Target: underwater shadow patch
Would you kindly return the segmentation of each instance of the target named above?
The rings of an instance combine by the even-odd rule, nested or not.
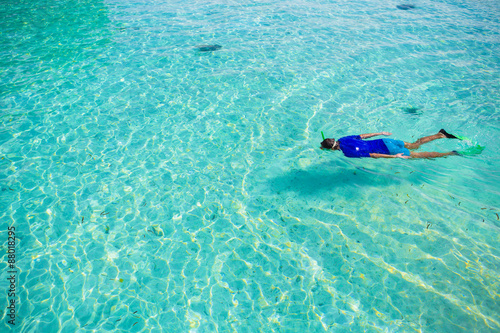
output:
[[[415,5],[411,4],[400,4],[395,7],[401,10],[408,10],[415,9],[416,7]]]
[[[268,184],[271,191],[278,194],[290,192],[295,192],[302,195],[316,195],[323,192],[331,192],[342,188],[357,191],[361,191],[365,188],[382,187],[401,183],[401,179],[389,174],[375,172],[359,167],[355,167],[347,165],[339,165],[336,167],[330,163],[323,163],[300,169],[293,169],[279,176],[270,179]]]
[[[221,49],[223,47],[220,45],[215,44],[213,45],[198,45],[194,47],[200,52],[211,52],[216,51]]]
[[[403,107],[402,110],[404,112],[407,114],[414,115],[421,115],[423,112],[421,108],[415,107]]]

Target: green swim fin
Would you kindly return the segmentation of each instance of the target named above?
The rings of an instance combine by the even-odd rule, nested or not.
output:
[[[464,150],[456,152],[460,155],[464,156],[468,156],[479,155],[485,148],[486,147],[479,145],[475,145],[477,146],[470,147]]]
[[[469,141],[471,141],[471,139],[464,136],[460,136],[456,135],[454,136],[460,140]]]
[[[471,139],[464,136],[454,135],[447,132],[443,129],[442,129],[438,132],[444,134],[446,138],[455,139],[457,139],[471,142]]]

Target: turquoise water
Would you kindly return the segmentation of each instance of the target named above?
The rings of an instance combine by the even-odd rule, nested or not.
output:
[[[496,332],[500,330],[499,170],[500,160],[500,4],[497,0],[417,1],[413,10],[401,11],[393,1],[133,1],[3,1],[0,5],[0,109],[0,233],[3,254],[7,251],[7,227],[16,227],[17,304],[15,329],[7,321],[7,254],[0,264],[1,331],[33,332]],[[410,141],[442,129],[471,138],[471,142],[438,139],[420,150],[441,151],[466,148],[475,142],[486,146],[484,153],[473,158],[453,157],[431,160],[403,160],[347,159],[342,154],[318,150],[322,130],[329,137],[391,130],[393,138]],[[195,45],[222,44],[217,52],[198,52]]]

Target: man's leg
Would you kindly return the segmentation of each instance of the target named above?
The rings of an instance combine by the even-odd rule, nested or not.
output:
[[[432,158],[450,156],[459,155],[457,152],[453,151],[451,152],[442,153],[436,152],[410,152],[410,157],[413,158]]]
[[[409,143],[405,142],[405,148],[410,149],[417,149],[421,146],[420,145],[433,141],[437,139],[446,138],[446,137],[443,133],[439,132],[439,133],[433,135],[420,138],[413,143]]]

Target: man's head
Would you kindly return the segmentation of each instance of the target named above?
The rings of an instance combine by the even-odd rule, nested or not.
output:
[[[335,139],[331,138],[327,138],[321,142],[321,145],[323,149],[331,149],[335,150],[338,149],[338,143]]]

